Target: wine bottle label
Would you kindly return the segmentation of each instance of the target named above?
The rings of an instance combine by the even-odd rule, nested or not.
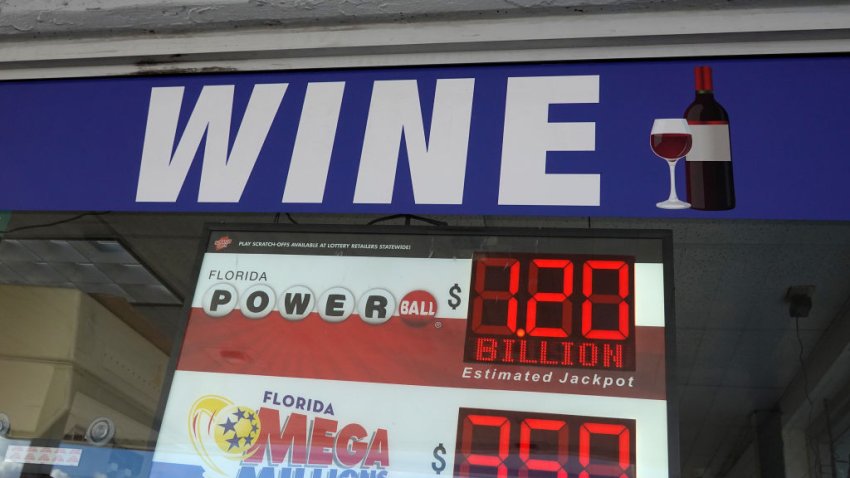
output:
[[[689,124],[692,135],[692,146],[686,157],[686,161],[706,161],[727,162],[731,161],[731,152],[729,126],[728,124]]]

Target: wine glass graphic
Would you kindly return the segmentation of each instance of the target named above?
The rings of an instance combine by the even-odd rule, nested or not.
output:
[[[651,131],[650,143],[652,151],[661,158],[666,160],[669,166],[670,174],[670,193],[668,199],[656,204],[657,208],[668,209],[686,209],[692,207],[689,203],[682,201],[677,197],[675,181],[675,164],[690,151],[692,144],[692,134],[685,119],[655,119]]]

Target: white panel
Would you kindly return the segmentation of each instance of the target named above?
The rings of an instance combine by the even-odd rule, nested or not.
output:
[[[376,257],[240,254],[207,254],[204,259],[192,305],[197,308],[203,307],[203,296],[214,285],[222,282],[234,285],[240,294],[258,281],[259,273],[265,273],[267,278],[264,282],[269,285],[279,294],[290,287],[300,285],[308,286],[317,297],[332,287],[342,286],[347,288],[358,298],[371,288],[388,289],[398,301],[407,293],[416,290],[426,290],[434,296],[439,306],[450,301],[449,289],[456,283],[460,285],[462,301],[456,309],[440,308],[437,314],[442,318],[466,318],[468,290],[472,263],[471,259],[436,259]],[[664,304],[663,265],[654,263],[636,263],[635,268],[635,326],[665,327]],[[237,271],[258,273],[252,280],[232,280]]]
[[[663,263],[636,263],[634,272],[635,314],[635,326],[648,326],[665,327],[664,303],[664,284]]]
[[[409,292],[416,290],[425,290],[433,295],[438,305],[437,315],[442,318],[466,318],[467,306],[465,300],[469,290],[463,290],[461,304],[455,309],[440,306],[446,304],[450,298],[449,289],[456,283],[466,289],[471,276],[471,259],[439,259],[339,256],[275,255],[250,254],[207,254],[204,259],[192,307],[202,307],[203,294],[211,287],[222,282],[232,284],[240,294],[259,280],[227,280],[227,271],[252,271],[265,273],[268,279],[263,282],[269,285],[279,294],[292,286],[305,285],[318,297],[330,288],[341,286],[351,291],[355,298],[359,298],[370,289],[379,288],[388,290],[398,301]]]
[[[660,445],[667,442],[667,410],[665,401],[587,396],[394,385],[178,371],[175,376],[154,457],[155,461],[205,466],[187,431],[193,406],[202,396],[215,395],[225,398],[235,405],[257,410],[262,406],[281,409],[281,425],[289,413],[303,411],[269,403],[268,393],[289,394],[333,404],[334,416],[312,412],[307,415],[339,420],[340,426],[350,423],[359,423],[370,432],[379,428],[388,429],[390,456],[390,476],[414,478],[432,473],[433,450],[439,442],[446,448],[447,471],[452,469],[459,408],[463,407],[499,410],[528,410],[531,403],[535,412],[594,417],[627,418],[636,420],[636,476],[653,477],[668,476],[668,448]],[[217,459],[221,454],[210,439],[206,448],[208,457],[229,472],[228,476],[236,476],[238,462]]]

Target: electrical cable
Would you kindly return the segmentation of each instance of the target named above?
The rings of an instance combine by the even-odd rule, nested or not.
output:
[[[800,317],[794,317],[796,338],[799,346],[798,363],[799,361],[803,383],[803,388],[805,399],[809,405],[809,409],[806,428],[806,433],[807,441],[809,441],[809,430],[812,425],[812,418],[815,406],[809,392],[809,387],[808,376],[804,360],[804,345],[800,334],[799,321]],[[820,453],[816,441],[809,444],[809,452],[814,452],[815,466],[819,477],[822,474]]]
[[[94,211],[90,212],[82,213],[69,218],[42,224],[30,225],[9,229],[0,234],[10,234],[22,231],[55,226],[75,221],[88,216],[99,216],[108,214],[112,211],[105,211],[97,212]]]
[[[823,399],[824,414],[826,421],[827,435],[829,442],[830,467],[832,478],[838,478],[836,469],[837,467],[837,462],[835,454],[835,443],[830,416],[830,408],[827,399]]]
[[[289,221],[293,224],[297,225],[300,223],[294,219],[291,214],[287,212],[288,213],[284,213]],[[276,213],[274,219],[273,223],[275,224],[279,224],[280,222],[281,213]]]
[[[374,219],[368,222],[367,225],[374,225],[383,222],[395,219],[402,218],[405,220],[405,226],[409,225],[413,219],[435,226],[448,226],[447,222],[411,214],[395,214],[393,215],[385,216]]]
[[[800,365],[803,382],[805,398],[810,406],[809,422],[811,422],[811,414],[814,408],[814,404],[809,394],[808,377],[804,361],[804,345],[801,337],[799,325],[799,317],[794,317],[795,321],[795,329],[796,337],[799,347],[798,361]]]

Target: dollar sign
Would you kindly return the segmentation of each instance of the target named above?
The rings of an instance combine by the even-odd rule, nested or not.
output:
[[[448,299],[448,304],[454,311],[460,305],[461,301],[459,294],[461,290],[460,286],[456,283],[450,288],[449,293],[453,299]]]
[[[446,467],[446,460],[441,456],[446,454],[446,450],[441,442],[435,448],[433,454],[434,457],[437,461],[432,462],[432,468],[438,476]]]

